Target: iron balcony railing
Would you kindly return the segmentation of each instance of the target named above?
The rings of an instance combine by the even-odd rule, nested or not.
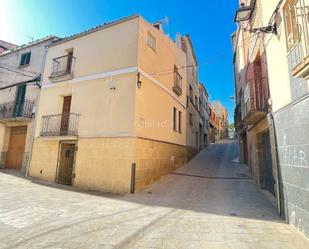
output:
[[[284,8],[284,12],[285,22],[287,32],[286,36],[288,49],[289,53],[288,58],[291,69],[294,76],[305,77],[309,75],[309,16],[309,4],[308,0],[295,0],[293,4],[288,5]],[[307,73],[303,75],[302,72],[306,71]]]
[[[54,78],[63,76],[68,75],[72,75],[73,73],[76,58],[72,55],[67,55],[59,57],[53,59],[52,65],[52,69],[51,73],[50,78]]]
[[[174,84],[173,89],[175,93],[179,96],[182,94],[182,78],[180,74],[176,71],[174,73]]]
[[[235,127],[238,127],[241,123],[241,105],[239,102],[236,106],[234,116],[234,121]]]
[[[253,79],[248,81],[246,88],[243,99],[242,114],[242,118],[245,118],[248,114],[256,112],[266,112],[268,108],[268,103],[269,95],[268,86],[265,79],[263,81],[262,77],[261,79]]]
[[[22,101],[16,101],[0,104],[0,119],[2,120],[6,120],[20,118],[29,118],[29,119],[33,117],[34,100],[24,100]]]
[[[71,113],[66,114],[48,115],[42,117],[42,123],[40,135],[43,136],[77,136],[78,134],[78,130],[79,114]]]

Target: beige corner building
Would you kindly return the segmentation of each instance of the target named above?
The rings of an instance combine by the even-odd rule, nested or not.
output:
[[[52,45],[48,49],[43,78],[43,83],[38,111],[33,150],[29,172],[30,176],[84,188],[127,193],[137,191],[185,163],[195,149],[195,143],[187,145],[187,68],[188,61],[186,51],[163,33],[161,24],[153,25],[147,22],[138,14],[113,22],[109,23],[64,39]]]

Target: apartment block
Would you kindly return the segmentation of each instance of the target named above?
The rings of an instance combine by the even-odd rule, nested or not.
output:
[[[43,71],[45,60],[46,50],[46,46],[56,40],[56,37],[47,37],[22,46],[14,46],[10,44],[7,47],[4,43],[0,42],[0,47],[6,47],[6,50],[0,54],[0,144],[0,168],[15,169],[26,173],[32,146],[32,141],[36,108],[36,102],[39,95],[40,83],[40,76]]]
[[[228,137],[228,113],[226,108],[222,105],[220,101],[217,100],[212,103],[212,105],[218,116],[219,120],[219,138],[220,140],[225,139]]]
[[[209,144],[209,100],[209,96],[204,84],[200,83],[199,84],[199,113],[200,113],[203,124],[203,128],[201,133],[200,135],[201,143],[201,147],[207,147]]]
[[[296,227],[307,236],[309,235],[308,173],[309,175],[307,155],[309,153],[308,142],[309,108],[308,92],[309,66],[309,21],[308,16],[309,0],[277,0],[269,1],[253,0],[251,1],[242,1],[236,16],[240,21],[237,32],[233,35],[235,80],[237,105],[235,113],[235,122],[240,141],[243,162],[248,163],[254,178],[262,190],[278,209],[279,214]]]
[[[187,65],[186,69],[187,77],[186,93],[187,91],[186,108],[186,119],[188,120],[187,125],[186,135],[186,139],[188,147],[192,148],[190,153],[193,157],[200,148],[201,146],[201,138],[203,123],[199,110],[199,93],[198,70],[198,63],[196,55],[194,51],[193,44],[191,39],[189,35],[182,37],[178,34],[176,38],[176,44],[184,50],[186,54],[186,61]]]

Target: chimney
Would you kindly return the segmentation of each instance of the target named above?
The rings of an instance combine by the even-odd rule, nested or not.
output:
[[[180,32],[177,32],[176,35],[175,42],[177,46],[181,49],[182,49],[182,41]]]

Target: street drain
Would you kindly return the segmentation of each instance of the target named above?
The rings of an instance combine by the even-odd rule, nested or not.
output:
[[[234,213],[230,213],[230,216],[238,217],[236,216],[238,215]]]

